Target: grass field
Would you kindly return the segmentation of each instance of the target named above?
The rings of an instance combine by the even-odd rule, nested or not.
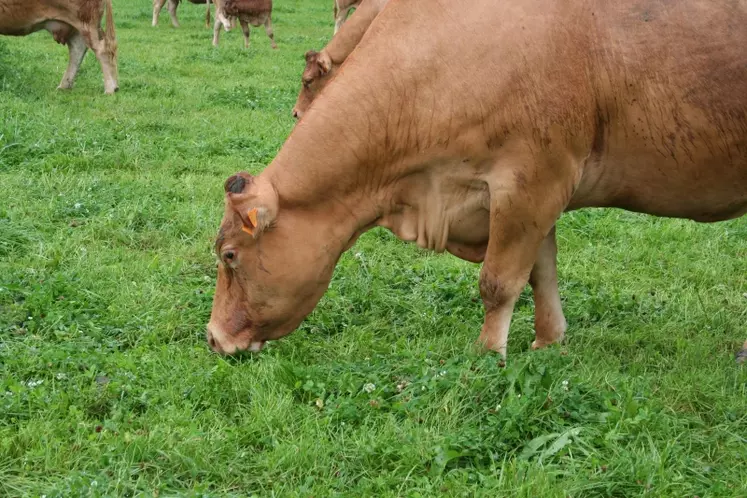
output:
[[[56,92],[68,55],[46,32],[0,42],[0,496],[520,496],[531,497],[600,496],[747,497],[747,367],[735,365],[734,355],[747,335],[747,218],[711,225],[660,219],[611,210],[589,210],[566,215],[559,224],[561,293],[570,327],[565,345],[531,353],[532,301],[525,292],[515,312],[507,364],[471,351],[482,321],[476,265],[422,251],[381,230],[370,231],[342,259],[326,296],[296,334],[270,345],[259,355],[225,359],[209,352],[203,331],[211,309],[216,263],[211,250],[222,212],[222,181],[237,170],[259,171],[272,159],[294,125],[291,114],[307,49],[323,47],[333,32],[332,0],[276,0],[273,19],[279,50],[273,52],[262,30],[253,30],[251,49],[244,51],[239,29],[223,36],[217,51],[202,23],[203,8],[186,3],[180,7],[181,29],[172,29],[165,14],[158,28],[150,28],[150,0],[115,0],[121,92],[104,97],[100,67],[89,52],[73,92]]]

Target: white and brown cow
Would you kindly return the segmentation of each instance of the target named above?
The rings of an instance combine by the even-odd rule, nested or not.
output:
[[[180,25],[177,16],[177,10],[180,0],[153,0],[153,11],[152,26],[154,27],[158,25],[159,14],[163,7],[168,2],[168,10],[173,27],[178,28]],[[211,0],[187,0],[191,3],[201,5],[206,5],[205,24],[206,27],[210,27],[211,22],[210,7]]]
[[[320,52],[308,51],[305,55],[306,65],[302,74],[302,86],[292,111],[295,118],[300,118],[310,105],[313,100],[332,78],[340,66],[355,48],[360,41],[373,20],[390,0],[363,0],[353,16],[345,25]]]
[[[69,46],[69,64],[58,87],[60,89],[70,89],[88,48],[94,52],[101,65],[104,79],[105,93],[112,94],[118,90],[117,54],[117,45],[111,0],[0,0],[0,35],[24,36],[37,31],[48,30],[57,42]],[[105,14],[105,31],[100,27]]]
[[[335,22],[334,35],[338,32],[346,21],[346,20],[351,9],[357,9],[362,0],[334,0],[334,14]]]
[[[712,222],[743,216],[747,207],[747,2],[676,1],[536,0],[505,2],[474,0],[467,9],[462,2],[394,0],[376,17],[360,43],[299,122],[271,164],[258,177],[241,172],[225,181],[225,210],[215,248],[220,259],[215,296],[206,338],[214,351],[260,350],[266,341],[289,335],[313,309],[327,288],[338,259],[367,229],[383,225],[403,240],[483,264],[478,284],[486,311],[478,343],[505,356],[514,302],[528,282],[535,292],[535,348],[561,341],[567,328],[557,286],[555,224],[563,212],[589,207],[615,207],[654,215]],[[463,28],[456,37],[447,27],[456,24]]]
[[[272,0],[214,0],[216,11],[216,20],[214,26],[214,30],[213,45],[217,47],[219,43],[220,26],[223,26],[226,32],[231,29],[233,21],[238,20],[243,31],[245,48],[248,48],[250,43],[250,25],[256,27],[264,25],[265,31],[270,40],[273,49],[277,49],[274,37],[271,20],[272,8]]]

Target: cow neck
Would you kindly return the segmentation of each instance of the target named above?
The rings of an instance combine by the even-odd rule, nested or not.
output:
[[[278,194],[280,212],[293,210],[311,215],[318,229],[330,234],[330,243],[339,242],[340,253],[361,233],[372,226],[380,215],[379,184],[384,168],[377,168],[366,154],[367,145],[351,138],[356,135],[353,130],[337,123],[333,117],[310,113],[300,121],[274,160],[262,174],[268,178]]]

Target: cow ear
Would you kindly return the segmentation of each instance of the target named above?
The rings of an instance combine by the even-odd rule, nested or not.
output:
[[[332,66],[332,62],[330,57],[325,50],[318,54],[316,59],[322,75],[326,74],[330,71]]]
[[[246,172],[240,172],[230,177],[225,183],[226,201],[229,211],[236,213],[241,220],[241,230],[257,239],[259,235],[274,223],[278,207],[278,197],[272,185],[257,178],[256,179]]]
[[[317,55],[317,52],[313,50],[310,50],[305,53],[305,59],[307,63],[309,63],[313,62]]]
[[[248,173],[244,172],[240,172],[228,178],[224,184],[224,189],[227,194],[240,194],[243,192],[247,185],[251,185],[253,182],[253,177]]]
[[[256,238],[272,223],[272,220],[268,209],[264,207],[253,207],[244,213],[240,213],[243,222],[242,231]]]

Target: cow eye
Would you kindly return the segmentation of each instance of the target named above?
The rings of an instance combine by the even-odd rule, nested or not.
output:
[[[232,250],[228,250],[223,253],[222,258],[225,263],[229,265],[235,261],[236,253]]]
[[[310,84],[311,84],[311,80],[305,80],[307,79],[303,80],[303,86],[307,88],[309,88]]]

